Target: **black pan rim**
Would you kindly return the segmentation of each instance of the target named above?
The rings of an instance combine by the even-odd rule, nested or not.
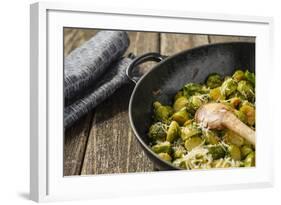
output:
[[[147,151],[153,156],[169,167],[174,170],[189,170],[187,169],[183,169],[174,165],[173,164],[162,159],[155,153],[154,153],[148,145],[141,138],[136,130],[132,117],[132,102],[134,98],[136,92],[139,86],[142,82],[144,78],[148,75],[155,69],[156,69],[167,61],[175,57],[183,54],[188,52],[192,52],[194,50],[212,46],[225,45],[230,44],[228,45],[243,44],[250,44],[254,45],[255,44],[254,42],[240,41],[231,41],[229,42],[224,42],[208,44],[203,45],[181,51],[173,55],[169,56],[151,68],[151,70],[146,73],[142,76],[141,77],[136,84],[131,95],[129,103],[129,118],[130,124],[134,134],[138,141],[142,146]]]

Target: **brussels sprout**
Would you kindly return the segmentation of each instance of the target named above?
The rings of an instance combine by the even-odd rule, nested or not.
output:
[[[255,166],[255,152],[252,152],[248,154],[244,161],[244,166],[247,167]]]
[[[188,120],[184,123],[184,125],[182,126],[186,127],[193,123],[194,120],[192,119]]]
[[[153,103],[154,111],[154,117],[156,121],[159,121],[165,123],[169,123],[169,118],[172,114],[173,113],[173,109],[169,106],[165,106],[160,103],[160,102],[157,101]]]
[[[246,118],[246,121],[248,125],[253,126],[255,123],[255,109],[254,105],[246,101],[244,102],[243,103],[239,110],[240,111],[245,114]]]
[[[176,159],[172,162],[173,164],[174,165],[181,168],[186,169],[186,165],[185,161],[187,161],[183,158],[179,158],[177,159]]]
[[[176,121],[172,121],[170,125],[169,126],[169,130],[168,128],[166,140],[170,142],[172,142],[179,136],[180,128],[177,122]]]
[[[167,153],[159,153],[158,156],[162,159],[166,161],[167,161],[171,162],[172,160],[171,156]]]
[[[242,112],[238,110],[234,110],[234,112],[235,116],[239,118],[242,122],[247,123],[247,119],[245,114]]]
[[[232,77],[234,77],[232,78],[239,82],[240,81],[245,79],[245,75],[243,71],[242,70],[239,70],[235,71],[235,72]]]
[[[245,74],[245,78],[255,86],[255,74],[250,72],[247,70],[246,70]]]
[[[222,82],[222,79],[220,75],[215,73],[214,74],[210,74],[207,79],[206,83],[209,88],[215,88],[221,86]]]
[[[241,155],[242,159],[245,159],[248,154],[254,151],[252,149],[250,146],[246,145],[245,145],[241,147]]]
[[[193,136],[195,137],[192,137],[186,140],[185,143],[185,148],[189,151],[190,151],[194,148],[198,146],[203,143],[203,142],[202,138],[198,136]]]
[[[211,90],[210,91],[209,96],[210,94],[211,99],[215,101],[223,100],[226,98],[222,95],[221,91],[221,87],[216,87],[218,88],[215,88]]]
[[[214,131],[208,130],[204,130],[203,133],[203,137],[204,135],[207,144],[211,144],[212,145],[217,144],[219,143],[219,139],[217,135],[216,135]]]
[[[208,96],[206,95],[193,95],[195,96],[191,96],[189,100],[189,107],[190,111],[194,112],[202,105],[208,102]]]
[[[235,160],[241,160],[241,153],[239,147],[235,145],[231,144],[230,146],[229,144],[228,150],[230,157]]]
[[[180,158],[182,158],[184,155],[185,153],[186,155],[186,151],[184,147],[180,145],[173,147],[173,156],[175,159]]]
[[[240,105],[241,101],[241,99],[237,97],[232,97],[234,98],[230,98],[229,101],[230,105],[234,108],[236,108]]]
[[[226,148],[221,145],[211,145],[213,146],[208,146],[207,149],[208,149],[208,153],[211,154],[211,155],[214,161],[215,160],[220,158],[224,158],[226,154]]]
[[[187,112],[187,108],[185,107],[183,108],[179,111],[173,114],[171,118],[172,118],[172,120],[176,121],[181,125],[183,125],[189,118],[189,113]]]
[[[156,153],[170,153],[171,151],[171,143],[167,141],[163,142],[161,142],[153,146],[152,145],[152,150]]]
[[[165,140],[167,134],[167,130],[166,125],[160,122],[158,122],[150,126],[148,135],[150,135],[148,136],[154,140],[154,141],[157,140]]]
[[[190,83],[186,84],[183,88],[183,94],[184,96],[189,97],[197,93],[202,93],[202,85],[195,83]]]
[[[196,135],[201,134],[201,130],[194,124],[190,124],[184,127],[181,127],[181,131],[180,136],[181,134],[181,139],[184,141],[191,137]]]
[[[221,89],[220,87],[222,95],[227,97],[228,96],[232,94],[232,93],[236,91],[237,87],[237,82],[231,78],[229,78],[225,80],[221,86]]]
[[[180,96],[182,97],[177,98],[174,103],[173,106],[174,111],[176,112],[180,110],[185,107],[187,107],[189,103],[188,99],[184,96]]]
[[[244,143],[244,138],[243,138],[234,132],[229,130],[227,130],[226,134],[225,132],[224,141],[228,144],[233,144],[239,147],[241,147]]]
[[[253,101],[255,96],[254,89],[251,83],[248,82],[244,80],[243,80],[239,82],[238,85],[237,89],[244,97],[250,101]]]

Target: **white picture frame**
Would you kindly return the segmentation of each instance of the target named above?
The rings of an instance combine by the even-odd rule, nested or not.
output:
[[[268,113],[263,107],[272,108],[272,104],[269,100],[273,94],[269,92],[271,84],[261,85],[262,79],[270,79],[266,68],[271,68],[273,44],[273,19],[269,17],[247,16],[175,11],[149,10],[114,8],[98,8],[93,4],[44,3],[31,4],[30,26],[31,69],[30,100],[31,104],[30,165],[30,198],[35,201],[47,201],[81,199],[148,194],[178,193],[182,192],[260,187],[268,187],[273,186],[273,161],[271,160],[274,134],[272,130],[274,125],[265,119]],[[256,36],[256,49],[257,111],[257,159],[255,168],[199,171],[180,171],[107,175],[63,177],[63,70],[63,27],[72,27],[95,28],[173,32],[203,34],[250,36]],[[189,183],[176,183],[183,180]],[[266,143],[264,138],[258,136],[267,136]]]

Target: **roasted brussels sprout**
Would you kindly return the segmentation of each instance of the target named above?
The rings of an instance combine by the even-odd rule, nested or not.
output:
[[[233,144],[239,147],[243,145],[244,143],[244,138],[243,138],[237,134],[232,131],[228,130],[227,131],[224,136],[224,139],[225,143],[229,144]]]
[[[167,135],[166,140],[170,142],[172,142],[178,137],[180,132],[180,128],[177,122],[176,121],[172,121],[167,132]]]
[[[172,162],[170,161],[172,161],[172,157],[167,153],[159,153],[158,156],[162,159],[166,161]]]
[[[251,83],[250,83],[247,81],[243,80],[239,82],[237,88],[237,89],[244,97],[250,101],[253,101],[255,96],[254,89]]]
[[[161,102],[155,101],[153,105],[154,109],[154,117],[156,121],[159,121],[165,123],[169,123],[169,118],[172,114],[173,113],[173,109],[169,106],[165,106],[160,103]]]
[[[245,159],[248,154],[252,152],[253,152],[253,150],[250,146],[246,145],[245,145],[241,147],[241,155],[242,159]]]
[[[220,139],[219,138],[215,133],[214,131],[210,130],[204,130],[203,133],[204,139],[205,139],[207,144],[212,144],[210,145],[218,144]]]
[[[173,165],[174,165],[181,168],[185,169],[186,167],[185,159],[183,158],[177,158],[173,161]]]
[[[241,160],[241,153],[239,147],[235,145],[231,144],[230,146],[229,144],[228,150],[230,157],[235,160]]]
[[[246,70],[245,74],[245,78],[255,86],[255,74],[250,72],[247,70]]]
[[[161,142],[153,146],[152,145],[152,150],[156,153],[171,153],[172,147],[171,148],[171,143],[167,141],[163,142]]]
[[[177,112],[183,108],[188,106],[189,102],[189,100],[184,96],[180,96],[182,97],[178,97],[175,101],[173,105],[173,108],[175,112]]]
[[[156,140],[165,140],[167,133],[167,125],[166,125],[161,122],[158,122],[150,126],[148,136],[149,134],[149,137],[155,141]]]
[[[195,112],[199,107],[208,102],[208,96],[206,95],[193,95],[195,96],[191,96],[189,102],[189,108],[191,112]]]
[[[230,96],[232,93],[236,91],[237,87],[237,82],[231,78],[229,78],[225,80],[221,86],[221,89],[220,87],[222,95],[226,97]]]
[[[214,74],[210,74],[207,79],[206,83],[207,87],[212,88],[210,89],[215,88],[221,86],[222,82],[222,79],[220,75],[215,73]]]
[[[192,123],[184,127],[181,127],[181,134],[180,132],[181,138],[184,142],[185,141],[189,138],[196,135],[201,134],[202,130],[201,132],[201,128],[200,130],[195,124]]]
[[[186,84],[183,88],[183,95],[187,97],[189,97],[197,93],[201,93],[203,92],[202,89],[202,85],[195,83],[190,83]]]
[[[223,100],[226,98],[222,95],[221,88],[222,87],[216,87],[218,88],[211,89],[209,94],[211,99],[215,101]]]
[[[173,147],[173,156],[175,159],[180,158],[182,158],[184,155],[185,153],[186,155],[186,151],[184,147],[180,145]]]
[[[172,120],[177,121],[179,125],[183,125],[189,118],[189,113],[187,112],[187,108],[185,107],[183,108],[177,112],[172,115]]]
[[[230,104],[233,108],[238,108],[241,102],[241,99],[237,97],[233,97],[228,100]]]
[[[226,154],[226,148],[221,145],[211,145],[213,146],[208,146],[207,149],[208,149],[208,153],[211,154],[212,158],[215,160],[221,158],[223,158]]]
[[[245,100],[239,110],[240,111],[245,114],[246,118],[246,120],[247,124],[251,126],[255,125],[255,109],[254,105],[246,101]]]
[[[233,77],[233,79],[239,82],[240,81],[245,79],[245,74],[242,70],[239,70],[235,71],[235,72],[232,77]]]
[[[203,142],[202,138],[198,136],[193,136],[195,137],[191,137],[185,141],[185,148],[188,150],[186,151],[190,151],[194,148],[202,144]]]
[[[244,166],[247,167],[255,166],[255,152],[252,152],[248,154],[244,161]]]

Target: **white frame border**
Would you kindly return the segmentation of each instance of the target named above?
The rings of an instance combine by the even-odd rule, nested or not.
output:
[[[87,12],[113,14],[132,15],[136,15],[152,17],[187,18],[191,19],[210,20],[267,24],[269,27],[270,40],[269,41],[271,52],[273,49],[273,19],[269,17],[248,16],[193,12],[173,11],[148,10],[116,8],[100,8],[92,4],[88,5],[82,4],[60,3],[53,3],[40,2],[31,5],[30,26],[30,61],[31,65],[30,80],[30,119],[31,117],[30,129],[30,198],[35,201],[42,201],[63,200],[85,198],[95,198],[86,194],[82,196],[67,196],[68,192],[63,195],[49,194],[49,174],[48,170],[49,162],[47,159],[48,155],[48,142],[47,138],[48,134],[48,115],[47,111],[48,91],[47,83],[48,79],[47,64],[47,24],[47,14],[49,10],[66,11]],[[273,172],[269,177],[265,177],[262,181],[257,180],[257,183],[252,183],[247,186],[233,183],[233,186],[227,185],[224,186],[220,185],[217,189],[249,188],[254,187],[268,187],[273,185]],[[209,185],[203,186],[194,189],[186,188],[181,191],[200,191],[209,190],[215,186]],[[85,181],[86,177],[75,178],[77,185],[81,181]],[[98,193],[97,197],[107,197],[106,194]],[[172,192],[181,192],[180,189],[175,188]],[[273,171],[273,162],[270,162],[270,167]],[[103,175],[98,178],[101,179],[108,176]],[[133,179],[133,174],[126,177]],[[164,173],[167,175],[172,175],[172,173]],[[143,188],[143,193],[147,194]],[[161,193],[166,193],[164,189]]]

